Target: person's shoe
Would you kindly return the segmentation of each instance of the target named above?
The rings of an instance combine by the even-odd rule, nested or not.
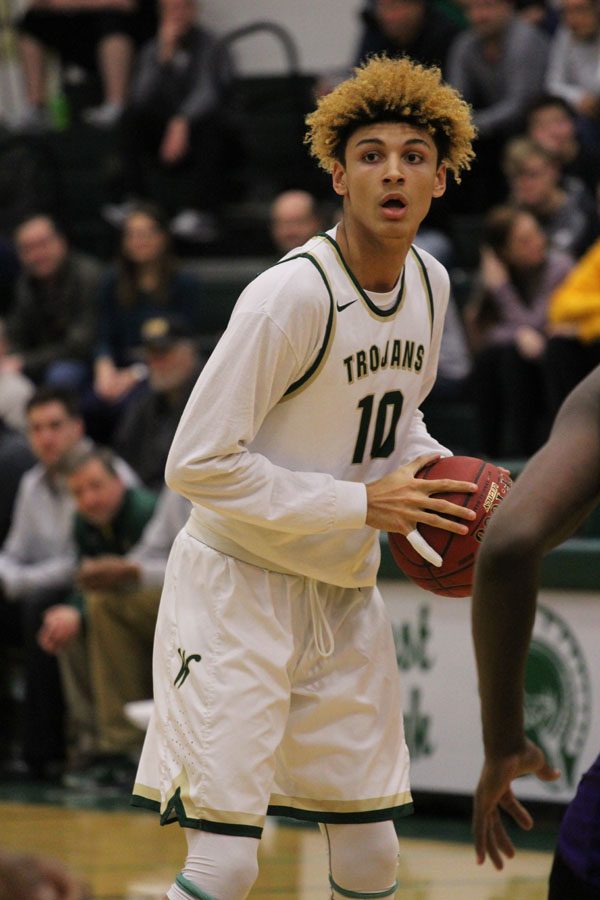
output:
[[[144,731],[148,728],[153,710],[154,704],[154,700],[143,700],[139,701],[132,701],[125,704],[124,709],[125,715],[130,722],[140,729]]]
[[[51,120],[49,112],[47,108],[43,106],[34,106],[27,103],[13,122],[11,127],[19,133],[28,134],[40,134],[51,129]]]
[[[114,127],[121,117],[124,108],[122,104],[105,102],[99,106],[89,108],[83,111],[82,116],[82,120],[88,124],[98,128],[108,129]]]
[[[186,208],[177,214],[170,223],[170,231],[173,236],[182,240],[197,243],[212,243],[218,236],[217,222],[211,213]]]

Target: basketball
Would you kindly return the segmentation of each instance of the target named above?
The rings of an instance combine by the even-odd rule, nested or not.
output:
[[[510,489],[512,482],[506,471],[491,463],[478,458],[462,456],[453,456],[435,460],[418,471],[415,477],[422,479],[439,479],[448,478],[476,483],[479,489],[472,494],[456,493],[432,494],[459,505],[468,507],[476,512],[476,517],[471,522],[455,519],[469,526],[469,531],[461,536],[426,524],[418,524],[418,530],[430,546],[442,556],[442,567],[437,567],[424,560],[409,543],[405,536],[398,533],[388,533],[388,539],[391,553],[399,569],[416,584],[424,589],[437,594],[450,597],[465,597],[470,595],[472,587],[476,554],[482,540],[489,519]]]

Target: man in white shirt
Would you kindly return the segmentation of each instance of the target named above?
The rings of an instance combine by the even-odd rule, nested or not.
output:
[[[24,712],[23,758],[32,775],[50,776],[59,768],[65,752],[62,694],[56,659],[41,650],[36,638],[44,610],[63,599],[71,589],[76,563],[73,529],[74,505],[63,474],[63,464],[75,447],[86,441],[83,422],[74,395],[61,389],[42,387],[29,399],[26,409],[28,438],[31,448],[38,461],[22,478],[18,489],[10,530],[0,551],[0,619],[7,627],[1,632],[22,638],[25,648],[26,670],[26,692]],[[125,466],[128,481],[136,481],[136,476]]]

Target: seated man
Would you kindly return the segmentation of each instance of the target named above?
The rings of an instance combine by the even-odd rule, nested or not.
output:
[[[117,786],[131,777],[142,735],[127,719],[123,711],[126,703],[151,696],[151,659],[154,628],[166,560],[172,541],[186,520],[190,505],[165,489],[154,516],[156,496],[143,488],[128,489],[114,468],[115,458],[110,450],[95,447],[84,452],[73,459],[69,468],[68,485],[77,505],[75,533],[80,559],[77,580],[80,591],[69,598],[69,602],[55,605],[47,610],[39,636],[40,644],[46,652],[58,654],[67,698],[76,711],[84,710],[86,719],[78,724],[94,737],[94,763],[80,773],[73,773],[66,781],[71,786],[94,785]]]
[[[294,249],[301,246],[311,237],[325,228],[324,218],[315,197],[305,190],[287,190],[277,195],[273,201],[270,210],[270,229],[272,242],[277,253],[282,256]]]
[[[65,391],[43,387],[32,396],[27,405],[28,440],[37,463],[23,475],[18,488],[10,530],[0,550],[0,639],[4,643],[11,635],[19,641],[21,634],[25,649],[26,685],[24,712],[23,758],[31,774],[43,776],[50,774],[63,760],[65,753],[65,733],[63,725],[63,703],[56,661],[39,647],[36,638],[43,611],[72,592],[76,561],[72,529],[74,509],[72,498],[65,482],[64,465],[72,452],[85,448],[88,444],[75,398]],[[123,461],[118,460],[119,471],[128,483],[135,483],[137,477]],[[3,723],[3,730],[11,727],[10,723]]]
[[[21,266],[15,289],[15,301],[6,322],[9,353],[2,359],[2,369],[22,372],[37,383],[48,383],[78,391],[91,376],[92,349],[95,323],[95,297],[102,267],[95,259],[73,250],[58,225],[49,215],[35,214],[22,221],[15,231],[15,242]]]
[[[173,316],[162,316],[148,319],[141,328],[145,362],[148,369],[148,388],[132,398],[119,423],[112,444],[119,454],[132,466],[146,486],[158,492],[164,484],[164,472],[168,451],[185,405],[202,367],[202,362],[189,325],[183,320]]]

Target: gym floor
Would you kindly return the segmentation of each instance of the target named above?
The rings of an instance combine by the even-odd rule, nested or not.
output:
[[[180,867],[185,854],[185,840],[178,826],[160,828],[153,814],[128,808],[127,798],[112,794],[88,796],[49,786],[42,788],[32,784],[0,784],[1,844],[8,849],[42,853],[58,857],[87,881],[96,900],[159,900]],[[488,865],[477,867],[469,836],[468,800],[452,804],[437,797],[416,798],[416,815],[400,821],[398,829],[400,843],[399,900],[544,900],[560,811],[546,807],[536,811],[537,829],[531,834],[513,834],[519,851],[501,874]],[[317,828],[269,818],[260,847],[260,875],[250,899],[291,898],[298,900],[325,900],[327,893],[327,862],[323,840]]]

